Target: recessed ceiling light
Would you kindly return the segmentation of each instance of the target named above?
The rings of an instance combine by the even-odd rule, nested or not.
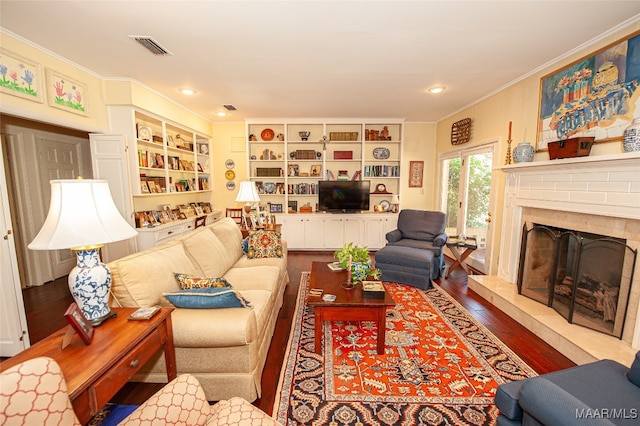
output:
[[[433,94],[436,94],[440,93],[444,91],[446,87],[444,86],[438,86],[428,89],[429,92]]]
[[[220,117],[223,117],[227,115],[227,113],[223,111],[220,111],[216,112],[216,115]]]
[[[185,95],[191,95],[195,94],[195,91],[193,89],[183,88],[184,89],[180,89],[180,92]]]

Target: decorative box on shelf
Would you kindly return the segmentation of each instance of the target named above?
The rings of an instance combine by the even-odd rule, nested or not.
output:
[[[337,160],[349,160],[353,159],[353,151],[334,151],[333,157]]]
[[[595,139],[594,137],[579,137],[553,142],[549,142],[548,145],[549,156],[551,160],[554,159],[570,158],[577,157],[588,156]]]

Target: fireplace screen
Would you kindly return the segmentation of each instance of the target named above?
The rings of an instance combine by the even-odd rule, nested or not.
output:
[[[530,229],[524,224],[518,283],[519,293],[552,307],[570,322],[621,338],[637,254],[637,251],[627,245],[625,240],[571,230],[562,229],[536,224]]]

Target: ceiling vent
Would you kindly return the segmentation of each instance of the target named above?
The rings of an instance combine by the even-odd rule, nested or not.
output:
[[[155,40],[149,36],[128,36],[132,39],[139,43],[153,54],[159,56],[168,56],[173,55],[163,47]]]
[[[223,106],[229,111],[236,111],[237,109],[234,105],[230,104],[224,104]]]

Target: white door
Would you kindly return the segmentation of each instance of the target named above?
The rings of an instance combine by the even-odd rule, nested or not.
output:
[[[37,234],[45,220],[49,208],[50,190],[49,180],[53,178],[73,178],[77,176],[91,177],[91,163],[88,139],[81,137],[79,131],[76,137],[63,131],[57,132],[55,128],[40,129],[34,124],[24,121],[11,122],[9,119],[5,126],[8,151],[4,154],[10,159],[7,172],[11,179],[12,208],[22,286],[27,287],[40,285],[67,274],[75,264],[75,257],[70,250],[47,251],[43,250],[29,250],[27,246]]]
[[[2,238],[0,242],[0,357],[10,357],[27,348],[30,344],[25,311],[23,302],[18,269],[14,232],[11,219],[4,166],[3,156],[0,155],[0,232]]]
[[[38,138],[38,161],[40,184],[43,191],[44,205],[49,207],[50,201],[50,181],[60,179],[75,179],[81,174],[80,169],[76,143],[62,142],[46,138]],[[48,252],[50,256],[51,265],[54,279],[68,274],[76,264],[76,258],[68,248],[63,250],[53,250]]]
[[[491,218],[494,212],[492,175],[495,163],[495,157],[494,153],[496,142],[464,150],[444,154],[440,156],[441,210],[447,213],[447,224],[446,233],[451,236],[463,234],[477,238],[478,249],[473,252],[467,260],[467,264],[484,273],[489,273],[489,265],[491,265]]]

